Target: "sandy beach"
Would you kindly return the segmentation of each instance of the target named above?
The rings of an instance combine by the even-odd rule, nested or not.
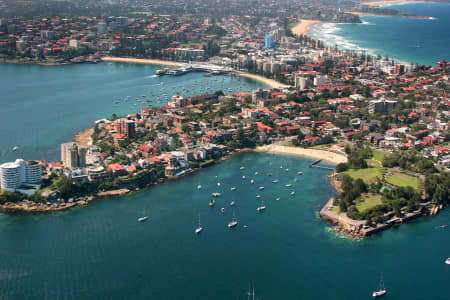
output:
[[[347,158],[345,155],[323,150],[302,148],[298,147],[294,147],[284,146],[272,144],[273,145],[268,145],[256,148],[256,151],[272,153],[292,155],[305,157],[315,159],[320,159],[334,164],[345,163],[347,162]]]
[[[272,79],[266,78],[262,76],[259,75],[242,72],[239,72],[235,75],[248,78],[261,82],[265,84],[271,88],[282,88],[287,86],[285,85]]]
[[[316,20],[304,20],[302,19],[296,26],[292,28],[292,32],[297,35],[306,35],[309,27],[310,26],[314,24],[320,23],[322,21]]]
[[[141,59],[131,58],[111,57],[102,57],[102,61],[117,62],[137,63],[144,64],[160,65],[169,66],[173,66],[175,67],[180,65],[182,63],[171,61],[167,61],[155,59]]]

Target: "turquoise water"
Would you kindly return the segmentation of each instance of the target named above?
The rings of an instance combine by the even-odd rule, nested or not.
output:
[[[73,135],[82,129],[92,126],[94,120],[111,117],[113,113],[120,115],[139,111],[142,103],[134,101],[143,95],[151,96],[155,105],[163,105],[168,102],[164,96],[161,103],[156,102],[158,96],[165,92],[169,98],[176,92],[183,92],[181,85],[186,88],[185,95],[191,95],[192,87],[196,88],[196,94],[200,94],[200,88],[208,88],[208,92],[214,92],[221,89],[227,92],[250,91],[259,87],[265,87],[263,84],[243,78],[234,78],[226,76],[205,77],[200,73],[192,73],[177,77],[152,77],[159,66],[115,63],[103,63],[94,65],[73,65],[48,67],[28,65],[0,64],[0,163],[15,159],[17,155],[10,150],[16,145],[22,147],[17,156],[27,159],[59,160],[59,145],[72,139]],[[120,99],[120,103],[116,108],[113,104]],[[125,102],[126,96],[130,96],[129,100]],[[160,85],[161,80],[164,84]]]
[[[308,33],[314,38],[323,40],[326,44],[335,45],[343,49],[360,51],[365,48],[371,53],[394,58],[407,63],[411,62],[435,66],[435,62],[445,59],[450,59],[450,36],[449,32],[450,24],[450,4],[414,3],[390,5],[391,8],[416,14],[431,17],[433,19],[421,19],[366,16],[361,17],[363,24],[324,24],[311,27]]]
[[[249,284],[254,285],[259,299],[334,299],[351,300],[371,299],[371,292],[377,287],[380,276],[384,278],[388,292],[386,299],[448,299],[449,291],[450,267],[444,264],[444,259],[450,256],[450,231],[434,228],[449,221],[450,211],[445,211],[436,217],[419,220],[362,241],[343,239],[329,230],[328,224],[317,217],[319,208],[334,194],[327,177],[328,171],[308,168],[309,159],[258,153],[249,153],[234,157],[227,161],[177,181],[162,184],[125,197],[98,200],[86,207],[49,215],[0,215],[0,299],[247,299],[246,293]],[[213,209],[209,207],[210,192],[223,192]],[[262,214],[255,209],[260,203],[255,194],[260,194],[268,207]],[[240,225],[231,230],[226,227],[234,211]],[[200,213],[204,230],[198,237],[193,233]],[[143,223],[137,222],[137,218],[147,214],[151,219]],[[234,209],[229,206],[230,200],[237,201]],[[293,183],[293,188],[284,187],[285,183]],[[221,206],[226,208],[225,214],[220,213]],[[258,191],[258,186],[266,186],[263,191]],[[248,183],[251,178],[255,178],[255,184]],[[291,190],[297,191],[294,197],[290,195]],[[302,170],[305,174],[297,175],[297,170]],[[290,168],[287,173],[280,165]],[[278,185],[271,182],[275,179],[279,179]],[[240,166],[247,166],[244,171],[239,170]],[[238,189],[233,192],[229,190],[234,186]],[[204,187],[197,191],[198,183]]]

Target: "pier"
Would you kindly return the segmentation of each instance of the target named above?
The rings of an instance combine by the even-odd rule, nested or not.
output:
[[[316,168],[328,170],[332,171],[335,169],[330,167],[321,166],[317,165],[323,160],[321,159],[319,159],[313,162],[308,166],[311,168]]]

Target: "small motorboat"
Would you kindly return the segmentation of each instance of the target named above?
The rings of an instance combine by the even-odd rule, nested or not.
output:
[[[199,185],[197,187],[198,190],[202,189],[202,187],[203,186]]]
[[[257,196],[256,194],[256,198],[260,198],[262,197],[258,194]]]
[[[242,166],[241,165],[240,170],[245,170],[245,168],[246,167]]]
[[[264,190],[264,186],[260,186],[258,189],[260,190]]]
[[[235,205],[235,201],[233,199],[230,203],[230,206],[234,206]]]
[[[149,217],[147,216],[142,217],[138,218],[138,222],[143,222],[149,219]]]
[[[213,207],[215,203],[215,199],[213,199],[209,202],[209,206],[212,207]]]
[[[246,179],[246,176],[242,176],[242,179]]]
[[[304,173],[300,171],[296,173],[299,175],[302,175]]]
[[[280,181],[276,180],[273,180],[273,183],[278,183]]]
[[[217,184],[217,186],[219,186],[220,188],[221,185],[219,181]]]
[[[203,229],[203,226],[202,228],[200,220],[200,216],[199,214],[198,225],[198,226],[195,230],[195,234],[199,234]]]
[[[274,200],[279,201],[280,201],[280,197],[278,197]]]
[[[292,191],[291,194],[292,196],[295,195],[295,191]]]
[[[255,171],[254,175],[258,175],[260,173],[256,172]]]
[[[250,182],[253,184],[254,182],[254,180],[252,178]]]
[[[221,193],[216,193],[218,192],[210,194],[214,197],[220,197],[221,195]]]
[[[292,187],[292,184],[287,184],[284,186],[288,187]]]
[[[236,189],[236,187],[232,187],[231,190],[231,191],[235,191]]]
[[[225,212],[225,208],[222,207],[221,210],[222,214],[223,213]]]
[[[450,258],[447,258],[445,262],[447,265],[450,265]]]

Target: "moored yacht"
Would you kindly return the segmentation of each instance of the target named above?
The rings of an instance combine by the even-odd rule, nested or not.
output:
[[[220,197],[221,195],[221,193],[216,193],[218,192],[210,194],[214,197]]]
[[[284,186],[289,187],[293,186],[291,185],[293,184],[287,184]]]
[[[258,208],[257,206],[257,211],[260,212],[266,209],[266,206],[264,205],[263,200],[261,200],[261,204]]]
[[[260,186],[258,189],[260,190],[264,190],[264,186]]]
[[[215,199],[213,199],[209,202],[209,206],[212,207],[213,207],[215,203]]]
[[[197,188],[199,190],[203,187],[200,185],[198,185]]]
[[[149,219],[149,217],[147,216],[142,217],[138,218],[138,222],[143,222]]]
[[[195,233],[198,234],[203,230],[203,226],[202,228],[200,220],[200,214],[198,217],[198,227],[195,229]]]
[[[236,187],[232,187],[231,190],[231,191],[235,191],[236,189]]]
[[[378,290],[373,292],[372,294],[373,298],[375,298],[380,297],[386,294],[387,292],[384,286],[384,281],[382,280],[380,280],[379,288]]]
[[[233,212],[233,217],[231,222],[229,222],[227,226],[230,228],[231,228],[235,227],[238,223],[238,222],[236,218],[234,213]]]
[[[447,265],[450,265],[450,258],[447,258],[445,262]]]
[[[230,206],[234,206],[235,205],[235,201],[233,199],[230,203]]]
[[[280,181],[276,180],[273,180],[273,183],[278,183]]]

